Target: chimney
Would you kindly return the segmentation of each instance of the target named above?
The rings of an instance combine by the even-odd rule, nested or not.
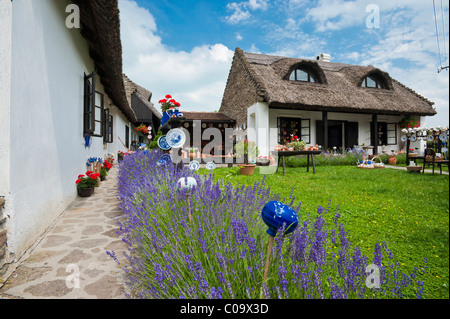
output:
[[[328,54],[321,53],[318,57],[317,55],[317,61],[319,61],[330,62],[331,60],[331,56]]]

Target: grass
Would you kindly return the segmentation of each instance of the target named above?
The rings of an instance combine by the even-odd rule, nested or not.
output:
[[[319,204],[326,207],[331,200],[331,207],[339,206],[342,215],[341,219],[349,233],[351,242],[361,248],[363,252],[369,255],[376,243],[385,241],[393,252],[395,260],[399,262],[402,270],[409,274],[415,266],[423,265],[424,257],[428,260],[428,270],[423,279],[425,283],[423,297],[430,299],[449,299],[449,175],[416,174],[401,170],[385,169],[365,170],[352,166],[316,166],[316,174],[306,172],[305,167],[293,168],[286,167],[286,177],[279,173],[266,176],[266,184],[270,185],[272,192],[281,194],[281,198],[288,197],[294,187],[295,204],[302,203],[299,215],[314,214]],[[215,178],[236,184],[253,185],[255,181],[262,179],[264,175],[258,174],[258,168],[253,176],[240,176],[237,168],[219,168],[214,171]],[[200,173],[207,174],[206,170],[201,170]]]

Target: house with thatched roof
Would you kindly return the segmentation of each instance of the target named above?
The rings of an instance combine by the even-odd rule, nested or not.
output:
[[[250,53],[236,48],[220,111],[237,121],[238,130],[248,130],[249,139],[254,140],[262,153],[268,153],[274,149],[276,145],[289,143],[291,136],[296,136],[309,144],[319,144],[324,149],[333,148],[351,148],[355,146],[374,146],[374,153],[381,152],[382,147],[398,150],[401,146],[399,122],[406,117],[412,117],[424,123],[426,116],[436,115],[432,102],[394,79],[386,72],[372,66],[362,66],[331,62],[329,55],[322,54],[314,60]]]
[[[0,273],[3,265],[19,258],[45,230],[73,201],[77,195],[75,182],[78,175],[86,172],[86,160],[91,157],[104,158],[107,153],[115,153],[128,150],[121,141],[130,140],[135,127],[143,122],[157,122],[157,117],[149,116],[147,110],[129,102],[125,89],[122,66],[122,51],[118,0],[76,0],[70,1],[48,0],[1,1],[0,5],[0,200]],[[150,110],[150,97],[144,89],[138,88],[129,98],[138,99]]]
[[[147,127],[151,127],[152,136],[154,137],[160,125],[162,115],[154,106],[154,104],[151,100],[152,96],[152,92],[137,84],[132,81],[124,74],[123,76],[125,87],[126,96],[129,104],[133,110],[136,116],[136,122]],[[136,131],[131,132],[130,137],[125,141],[125,144],[130,146],[129,139],[131,137],[131,147],[134,148],[143,143],[148,145],[149,141],[148,135],[142,133],[135,130]]]

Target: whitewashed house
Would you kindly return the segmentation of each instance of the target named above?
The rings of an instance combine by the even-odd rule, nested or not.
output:
[[[221,105],[220,112],[236,120],[236,127],[241,130],[249,129],[249,139],[255,141],[262,155],[267,155],[278,144],[285,144],[290,141],[291,134],[296,135],[308,144],[319,144],[325,149],[335,148],[345,149],[357,146],[374,146],[373,153],[380,153],[384,147],[387,151],[402,149],[401,130],[397,124],[406,117],[413,117],[425,126],[425,116],[432,116],[436,114],[433,103],[389,76],[386,72],[371,66],[361,66],[330,62],[330,56],[322,54],[313,60],[249,53],[237,48],[235,54]],[[416,142],[411,147],[425,147]]]
[[[0,205],[0,267],[19,258],[45,230],[77,197],[75,181],[78,175],[86,172],[86,162],[89,157],[103,157],[108,153],[116,154],[127,149],[122,143],[130,143],[135,126],[140,124],[135,112],[127,100],[123,78],[119,14],[117,0],[68,1],[64,0],[0,0]]]

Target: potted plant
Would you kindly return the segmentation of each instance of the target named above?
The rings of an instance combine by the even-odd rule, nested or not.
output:
[[[189,149],[189,157],[192,158],[198,157],[197,155],[196,157],[198,150],[196,147],[192,147],[190,148]]]
[[[268,166],[270,164],[270,160],[269,156],[259,156],[258,158],[257,165],[262,166]]]
[[[237,143],[234,148],[236,156],[237,162],[243,161],[243,164],[239,165],[240,171],[242,175],[253,175],[256,164],[252,164],[254,160],[256,163],[256,158],[259,153],[259,151],[255,143],[246,139],[244,139]]]
[[[124,156],[124,152],[120,151],[118,151],[118,161],[121,162],[124,158],[125,154]]]
[[[77,189],[78,195],[81,197],[90,197],[94,192],[95,186],[97,183],[97,178],[100,177],[99,174],[95,174],[94,175],[92,171],[88,171],[87,170],[86,175],[79,175],[77,181],[76,179]]]
[[[403,119],[398,123],[398,126],[401,128],[415,128],[420,126],[420,122],[415,119],[412,117],[407,117]]]
[[[173,99],[171,95],[167,95],[164,97],[166,98],[159,101],[159,104],[161,104],[161,108],[162,114],[171,108],[177,108],[181,106],[181,104],[174,99]]]
[[[135,128],[135,130],[136,132],[141,133],[145,135],[148,135],[149,133],[149,127],[146,126],[142,124],[141,125]]]
[[[304,150],[306,146],[306,144],[305,142],[298,139],[298,136],[295,136],[291,137],[291,142],[289,143],[289,147],[296,151]]]
[[[388,154],[389,158],[388,159],[388,163],[391,165],[396,165],[396,157],[397,155],[395,151],[393,150],[390,151],[392,152]]]
[[[107,167],[102,166],[104,167],[101,167],[100,173],[100,177],[101,181],[107,180],[106,179],[106,175],[107,177],[108,172],[106,168]]]

